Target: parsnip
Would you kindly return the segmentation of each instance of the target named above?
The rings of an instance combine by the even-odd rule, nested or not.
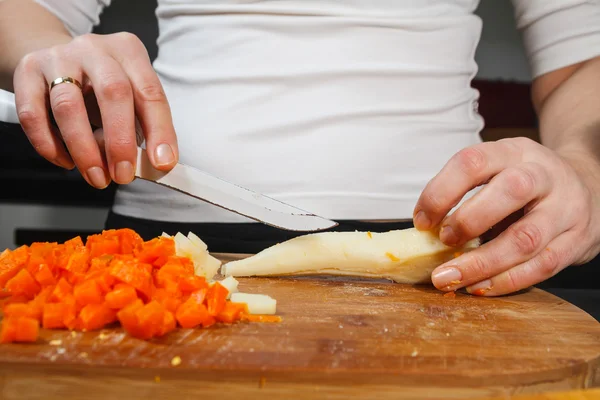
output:
[[[238,303],[245,303],[248,307],[248,312],[251,314],[267,315],[271,315],[276,313],[276,300],[267,295],[257,294],[241,293],[240,292],[231,294],[231,302]]]
[[[222,268],[222,274],[226,276],[270,276],[327,274],[389,279],[396,282],[413,284],[424,283],[431,283],[431,272],[438,266],[455,257],[457,252],[467,252],[479,246],[479,239],[475,239],[460,247],[448,247],[441,242],[436,233],[422,231],[413,228],[382,233],[358,232],[326,232],[304,235],[270,247],[248,258],[227,263]]]

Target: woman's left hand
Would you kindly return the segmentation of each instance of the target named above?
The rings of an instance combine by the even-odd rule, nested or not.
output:
[[[427,185],[415,207],[414,224],[420,230],[433,229],[441,225],[440,238],[447,246],[459,245],[490,232],[491,227],[509,225],[499,235],[472,251],[464,254],[438,267],[432,274],[432,282],[439,290],[450,291],[465,287],[468,292],[477,295],[495,296],[514,292],[546,280],[568,266],[588,262],[600,252],[600,205],[598,185],[600,170],[595,162],[577,154],[560,154],[529,139],[515,138],[479,144],[465,149],[456,154]],[[459,206],[452,214],[448,214],[470,190],[487,182],[479,192]]]

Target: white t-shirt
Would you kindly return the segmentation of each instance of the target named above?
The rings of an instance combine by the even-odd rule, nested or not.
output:
[[[481,33],[481,20],[474,13],[479,0],[159,0],[156,14],[159,22],[158,55],[154,65],[171,104],[180,150],[180,161],[235,183],[332,219],[409,219],[421,190],[455,152],[479,142],[483,122],[477,111],[478,92],[469,85],[477,70],[474,55]],[[559,68],[600,55],[600,0],[512,0],[534,77]],[[243,222],[251,220],[151,183],[138,180],[119,189],[113,211],[134,217],[168,221],[197,222]],[[75,36],[90,32],[109,0],[67,0],[36,0],[58,16]]]

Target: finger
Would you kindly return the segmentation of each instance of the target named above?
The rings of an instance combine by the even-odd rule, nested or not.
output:
[[[110,175],[114,181],[120,184],[129,184],[134,178],[137,150],[135,132],[135,120],[132,89],[128,77],[118,63],[111,57],[101,55],[86,58],[83,62],[84,73],[90,78],[97,100],[100,111],[105,144],[106,158]]]
[[[440,232],[440,238],[446,245],[453,246],[462,244],[481,235],[510,215],[530,204],[536,200],[542,199],[550,193],[553,181],[548,177],[545,169],[536,163],[523,163],[507,168],[494,177],[482,190],[466,201],[454,212],[443,221]]]
[[[113,51],[113,57],[119,61],[123,67],[131,82],[135,103],[135,112],[139,119],[146,141],[146,146],[151,163],[156,168],[162,170],[171,170],[178,161],[179,155],[176,134],[174,129],[170,107],[162,86],[152,66],[146,50],[144,46],[135,35],[124,33],[126,34],[117,34],[119,40],[128,51],[122,53]]]
[[[442,169],[426,186],[419,198],[414,210],[414,223],[416,228],[423,230],[430,229],[438,225],[444,216],[472,189],[484,183],[504,169],[521,162],[521,149],[509,140],[505,141],[487,142],[461,150],[450,159]]]
[[[68,169],[74,168],[73,161],[67,152],[61,139],[55,135],[48,113],[47,90],[47,82],[40,70],[40,63],[32,57],[26,56],[15,71],[14,80],[16,107],[20,123],[28,139],[38,154],[55,165]]]
[[[546,246],[534,257],[522,263],[487,280],[480,282],[467,288],[467,291],[472,294],[482,296],[497,296],[516,292],[546,280],[553,276],[575,262],[576,257],[573,251],[577,240],[575,232],[567,231],[553,240]]]
[[[61,83],[51,89],[49,95],[51,109],[63,140],[67,147],[78,169],[89,184],[99,189],[107,187],[110,182],[107,176],[105,164],[99,149],[93,137],[81,90],[77,85],[70,83]],[[57,54],[50,63],[46,64],[42,70],[48,83],[60,77],[68,76],[81,82],[83,78],[81,69],[73,66],[77,63],[70,62]]]
[[[454,290],[480,282],[497,275],[533,257],[546,247],[550,241],[570,228],[567,223],[560,218],[560,214],[551,213],[541,209],[536,209],[514,224],[495,239],[436,268],[432,274],[432,282],[439,290]]]

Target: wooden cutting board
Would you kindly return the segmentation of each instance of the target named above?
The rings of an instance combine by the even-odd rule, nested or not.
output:
[[[584,311],[538,288],[500,298],[482,298],[461,294],[451,299],[429,286],[411,286],[379,281],[324,277],[318,278],[240,279],[240,291],[270,294],[278,300],[278,311],[284,321],[277,324],[246,323],[195,330],[181,330],[159,340],[148,342],[131,339],[118,328],[83,334],[45,330],[39,343],[0,345],[0,398],[5,399],[197,399],[202,398],[239,399],[243,396],[263,396],[271,399],[312,398],[344,399],[355,397],[386,399],[455,399],[497,397],[506,398],[516,394],[600,387],[600,324]]]

